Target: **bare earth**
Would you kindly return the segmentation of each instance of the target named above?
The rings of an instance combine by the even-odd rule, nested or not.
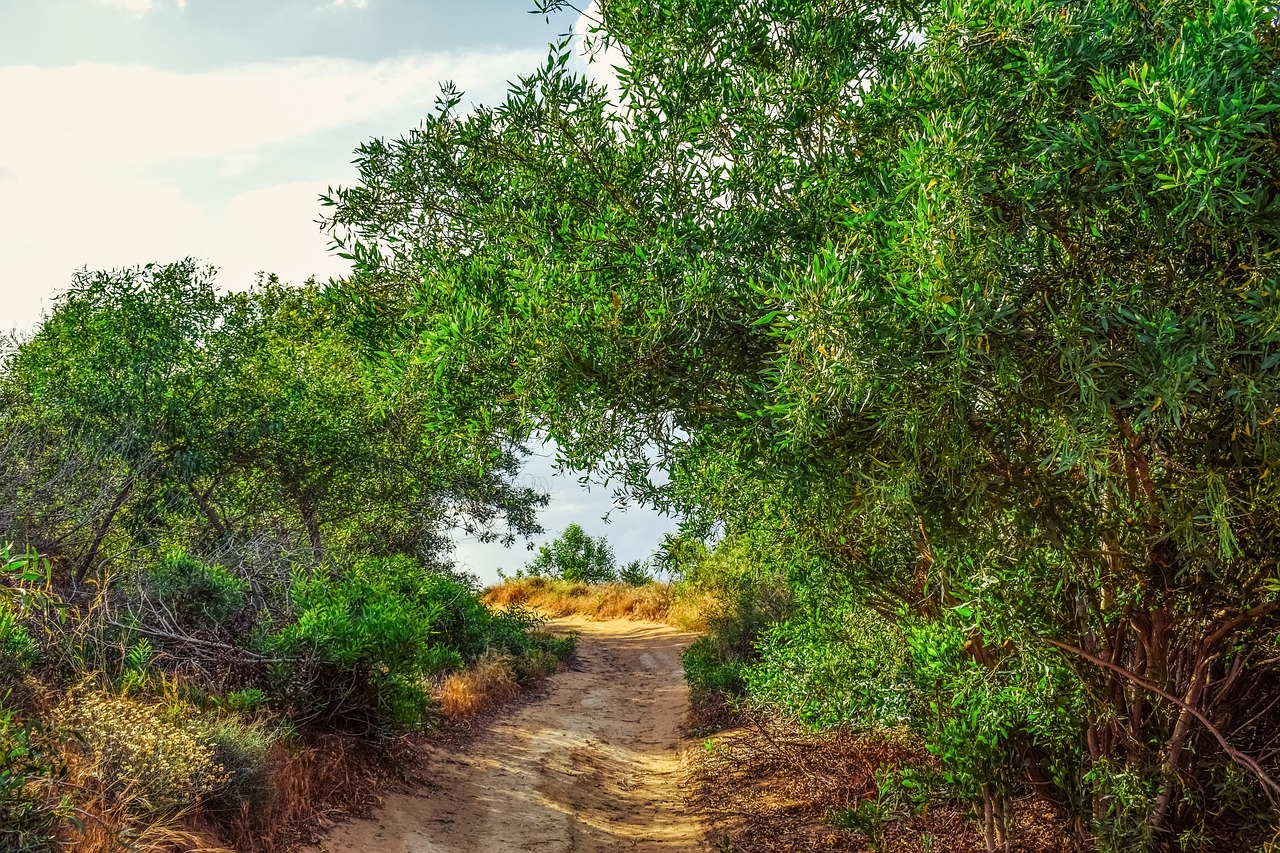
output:
[[[705,851],[702,826],[686,810],[680,785],[682,740],[679,725],[687,706],[687,688],[681,675],[679,654],[693,638],[665,626],[627,621],[592,622],[579,618],[555,619],[554,626],[581,632],[578,659],[571,670],[553,677],[546,695],[500,719],[461,751],[440,748],[431,757],[432,790],[390,797],[375,818],[338,827],[316,850],[326,853],[464,853],[635,851]]]

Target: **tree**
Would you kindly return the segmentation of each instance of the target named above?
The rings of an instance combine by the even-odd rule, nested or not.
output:
[[[547,545],[540,546],[537,554],[526,567],[525,572],[532,576],[553,577],[572,582],[580,582],[596,584],[617,581],[618,575],[615,557],[606,537],[590,537],[578,523],[571,523],[560,536]]]
[[[621,99],[569,71],[565,44],[497,106],[462,116],[456,92],[414,133],[359,149],[360,184],[331,193],[331,229],[360,272],[352,284],[369,304],[403,306],[413,331],[400,340],[407,361],[436,371],[423,400],[460,434],[549,432],[573,464],[617,476],[640,498],[683,512],[694,526],[770,532],[777,548],[821,553],[831,570],[795,583],[845,588],[885,615],[919,628],[922,671],[955,683],[957,706],[939,712],[937,743],[989,814],[988,845],[999,843],[999,802],[1023,783],[1054,791],[1085,836],[1170,839],[1226,804],[1207,792],[1210,778],[1245,773],[1254,796],[1278,795],[1275,644],[1280,627],[1276,572],[1280,290],[1280,56],[1274,7],[1255,3],[1066,4],[1038,0],[889,4],[858,2],[665,3],[611,0],[595,38],[622,52]],[[1130,778],[1152,796],[1122,803],[1099,777]],[[651,478],[652,447],[670,480]]]
[[[78,584],[108,560],[143,553],[155,559],[174,549],[251,564],[265,559],[283,580],[294,561],[314,565],[331,556],[413,554],[427,564],[447,563],[447,528],[458,525],[487,540],[540,533],[535,514],[547,498],[515,483],[519,446],[509,441],[488,443],[481,461],[461,460],[442,451],[432,421],[412,403],[416,379],[406,374],[384,383],[385,370],[343,323],[342,305],[325,299],[316,286],[286,287],[269,278],[251,291],[221,296],[214,289],[212,271],[189,262],[81,275],[34,336],[7,355],[0,376],[0,529],[56,558]]]

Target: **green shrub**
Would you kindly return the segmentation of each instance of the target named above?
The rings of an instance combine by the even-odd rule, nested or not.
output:
[[[445,645],[437,644],[427,648],[423,663],[424,673],[428,675],[434,675],[459,671],[466,668],[466,663],[461,654]]]
[[[743,677],[747,691],[755,700],[779,705],[813,728],[843,725],[891,727],[911,723],[918,699],[911,680],[909,650],[901,630],[878,614],[845,600],[805,607],[797,616],[766,629],[757,645],[760,660],[744,669]]]
[[[374,585],[431,614],[431,627],[434,642],[453,650],[468,663],[474,663],[490,646],[490,636],[494,614],[480,602],[473,587],[468,583],[452,575],[427,569],[415,558],[399,555],[390,557],[368,558],[355,561],[349,574],[360,581]],[[431,668],[437,672],[454,667],[440,663]]]
[[[43,748],[37,724],[31,719],[19,723],[12,711],[2,711],[0,715],[0,851],[40,851],[52,849],[59,825],[72,814],[72,804],[67,797],[50,800],[35,784],[37,780],[50,778],[57,775],[50,752]]]
[[[722,646],[714,637],[704,636],[695,641],[681,656],[686,679],[695,698],[714,693],[719,693],[729,696],[740,696],[745,689],[741,662],[727,657]]]
[[[363,731],[417,729],[423,724],[430,700],[423,681],[434,637],[435,610],[379,582],[354,574],[335,580],[295,577],[292,592],[296,618],[270,639],[271,648],[277,655],[294,661],[273,667],[277,694],[283,696],[297,719]]]
[[[211,747],[214,761],[223,768],[225,779],[213,792],[206,802],[207,806],[217,811],[238,812],[247,807],[251,813],[259,813],[265,808],[272,794],[271,782],[268,763],[268,753],[278,738],[278,732],[263,721],[247,722],[237,716],[211,716],[198,721],[192,726]]]
[[[234,714],[250,714],[266,707],[270,698],[266,692],[257,688],[247,688],[242,690],[234,691],[228,693],[214,704]]]
[[[357,560],[346,574],[334,580],[296,578],[293,585],[294,620],[267,639],[263,649],[276,656],[296,660],[273,667],[275,689],[298,721],[327,722],[342,728],[383,732],[421,728],[430,710],[426,677],[460,670],[491,653],[511,658],[519,680],[526,681],[555,668],[562,659],[572,654],[572,641],[537,633],[543,619],[517,606],[497,614],[481,603],[473,586],[449,574],[428,570],[409,556]]]
[[[196,625],[222,622],[238,614],[245,607],[248,585],[221,566],[205,564],[180,552],[173,552],[145,573],[144,587],[185,624]]]
[[[576,651],[578,636],[574,634],[552,634],[544,632],[533,631],[526,633],[527,640],[524,648],[513,660],[513,667],[517,681],[525,684],[555,673],[563,663],[573,658]]]

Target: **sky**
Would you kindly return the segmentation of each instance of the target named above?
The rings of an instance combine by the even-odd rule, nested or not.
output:
[[[547,19],[529,12],[533,0],[40,0],[0,0],[0,160],[0,329],[29,332],[78,269],[106,269],[194,257],[220,268],[219,285],[232,289],[250,286],[259,273],[276,273],[284,282],[342,276],[347,264],[331,254],[316,222],[322,211],[317,199],[328,187],[354,183],[353,151],[366,138],[402,135],[430,112],[441,83],[450,80],[466,93],[465,104],[493,103],[501,98],[510,79],[532,70],[546,55],[547,45],[575,25],[571,13]],[[557,476],[550,447],[527,465],[526,481],[551,493],[553,501],[543,518],[549,537],[575,520],[595,535],[608,535],[621,561],[646,558],[674,523],[636,506],[601,519],[613,507],[609,488],[580,489],[575,475]],[[532,556],[526,551],[460,540],[457,560],[487,583],[495,579],[498,566],[513,572]]]

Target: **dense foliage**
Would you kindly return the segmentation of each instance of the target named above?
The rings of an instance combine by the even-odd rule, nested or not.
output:
[[[907,718],[942,762],[952,791],[982,810],[989,847],[1005,843],[1010,798],[1031,789],[1054,801],[1081,842],[1119,850],[1240,843],[1265,834],[1280,795],[1276,480],[1280,431],[1280,40],[1275,6],[1242,0],[1216,4],[967,0],[956,2],[607,0],[589,43],[619,63],[616,91],[572,72],[566,43],[494,107],[459,113],[460,94],[446,90],[439,111],[399,141],[372,140],[359,150],[360,183],[330,194],[334,240],[357,264],[343,295],[383,336],[405,375],[430,374],[419,401],[465,445],[545,430],[573,464],[614,475],[638,497],[686,515],[691,533],[724,530],[795,597],[783,623],[755,628],[756,602],[741,602],[748,627],[722,650],[764,666],[738,682],[817,721]],[[902,703],[867,709],[867,680],[887,679]],[[840,702],[815,701],[814,679],[827,679]],[[877,657],[864,654],[876,631],[894,639]],[[779,673],[796,664],[810,677],[786,682]]]
[[[578,523],[572,523],[550,544],[540,546],[536,555],[525,567],[523,572],[531,576],[556,578],[572,582],[607,583],[618,579],[618,569],[613,551],[606,537],[590,537]]]
[[[345,315],[313,284],[290,288],[269,279],[242,293],[218,294],[209,271],[184,263],[80,275],[33,335],[12,344],[0,363],[0,543],[21,542],[23,552],[0,548],[0,851],[166,849],[185,842],[177,824],[196,809],[245,849],[269,849],[339,791],[313,791],[297,769],[319,737],[387,748],[394,736],[433,725],[443,712],[438,697],[451,676],[463,679],[468,707],[484,707],[483,683],[464,680],[480,659],[507,678],[506,691],[546,674],[573,652],[573,639],[539,631],[540,620],[517,607],[494,613],[480,602],[475,580],[451,570],[449,532],[462,527],[485,541],[539,533],[536,514],[547,498],[514,482],[521,446],[500,436],[472,445],[472,457],[447,454],[412,374],[390,372]]]

